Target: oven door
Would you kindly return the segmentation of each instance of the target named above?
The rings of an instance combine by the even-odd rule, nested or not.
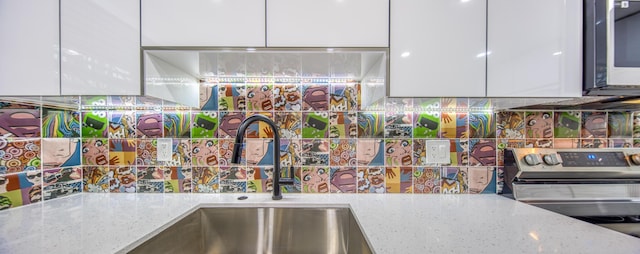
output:
[[[606,14],[607,26],[607,61],[607,84],[611,86],[616,85],[640,85],[640,0],[607,0],[606,6],[607,10]]]

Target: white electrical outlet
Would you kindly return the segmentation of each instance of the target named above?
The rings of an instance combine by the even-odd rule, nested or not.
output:
[[[448,140],[426,140],[426,163],[450,164],[450,144]]]
[[[170,138],[158,138],[157,141],[157,161],[171,161],[172,157],[172,139]]]

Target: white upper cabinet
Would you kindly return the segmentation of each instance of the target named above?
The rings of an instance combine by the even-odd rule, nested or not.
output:
[[[489,0],[488,5],[488,64],[487,80],[488,86],[487,95],[491,97],[581,97],[582,84],[582,1],[578,0],[559,1],[555,0]]]
[[[129,0],[61,0],[60,12],[61,16],[61,53],[62,57],[61,66],[61,95],[141,95],[140,34],[140,2]]]
[[[42,0],[19,0],[15,1],[7,0],[0,0],[0,95],[4,96],[19,95],[31,95],[35,96],[46,95],[59,95],[60,91],[59,60],[59,6],[58,1]]]
[[[142,46],[214,46],[265,47],[265,0],[260,0],[142,0]]]
[[[485,83],[486,63],[485,55],[486,47],[486,0],[470,0],[464,1],[442,0],[392,0],[390,18],[390,97],[435,97],[448,96],[471,97],[485,97],[486,87]]]
[[[389,43],[389,0],[267,0],[267,47],[387,47]]]

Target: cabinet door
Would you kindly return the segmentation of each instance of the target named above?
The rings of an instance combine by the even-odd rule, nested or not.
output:
[[[391,0],[391,10],[390,77],[390,86],[389,95],[393,97],[480,97],[485,96],[485,72],[486,62],[484,53],[486,49],[486,0],[457,1],[445,0]]]
[[[267,46],[272,47],[388,47],[389,9],[389,0],[267,0]]]
[[[0,94],[4,96],[17,95],[59,95],[60,91],[59,56],[59,6],[58,1],[43,0],[11,1],[0,1],[0,39],[0,77]]]
[[[61,94],[66,95],[140,95],[141,91],[140,64],[140,1],[124,0],[61,0],[61,43],[62,49],[61,74]]]
[[[488,49],[491,53],[488,57],[488,63],[487,82],[488,86],[487,95],[493,97],[574,97],[581,96],[582,44],[582,1],[578,0],[561,1],[553,0],[488,0]]]
[[[170,0],[142,0],[142,46],[220,46],[265,47],[265,0],[259,0]]]

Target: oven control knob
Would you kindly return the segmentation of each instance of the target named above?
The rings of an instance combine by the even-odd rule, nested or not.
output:
[[[553,165],[557,165],[561,163],[562,163],[562,161],[560,157],[556,154],[547,154],[543,156],[543,160],[545,164],[553,166]]]
[[[640,154],[633,154],[629,156],[629,158],[633,165],[640,165]]]
[[[524,159],[527,165],[533,166],[537,165],[541,163],[540,156],[539,154],[528,154],[524,156]]]

